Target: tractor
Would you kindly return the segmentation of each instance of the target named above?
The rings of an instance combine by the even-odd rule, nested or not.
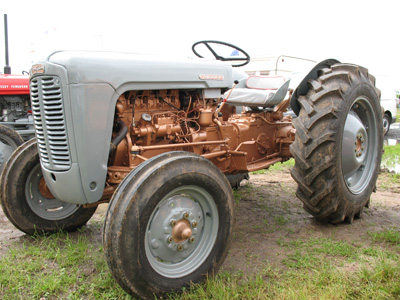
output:
[[[36,137],[25,143],[14,152],[4,167],[0,182],[0,199],[5,214],[17,228],[28,234],[75,230],[86,224],[100,203],[109,202],[103,230],[103,244],[108,264],[115,279],[126,292],[136,297],[149,298],[189,286],[216,272],[226,257],[233,234],[234,202],[232,187],[237,187],[249,173],[294,158],[296,163],[290,173],[298,185],[296,195],[303,202],[305,210],[319,220],[330,223],[351,222],[360,216],[376,186],[382,153],[383,135],[380,92],[375,86],[375,78],[363,67],[328,59],[315,65],[295,89],[290,88],[290,80],[281,76],[249,76],[238,68],[250,62],[250,57],[242,48],[223,42],[208,40],[195,43],[192,48],[196,58],[174,58],[124,53],[67,51],[58,51],[32,66],[30,73],[30,94]],[[294,119],[284,114],[289,105],[298,116]],[[214,59],[204,58],[206,52]]]
[[[6,64],[4,68],[4,74],[0,74],[0,173],[5,163],[15,149],[25,141],[34,137],[34,128],[30,105],[29,77],[27,73],[20,75],[11,74],[11,68],[9,64],[7,16],[5,13],[4,18],[5,44],[5,58]]]

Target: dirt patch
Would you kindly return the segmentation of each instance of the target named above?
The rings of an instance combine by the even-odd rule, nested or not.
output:
[[[264,269],[265,265],[280,268],[284,268],[282,261],[287,255],[288,250],[280,246],[281,242],[285,242],[311,238],[333,238],[339,241],[345,241],[351,243],[361,243],[367,246],[371,243],[369,232],[382,230],[391,227],[400,227],[400,195],[398,187],[391,188],[380,191],[379,186],[384,184],[385,178],[381,175],[378,182],[378,191],[372,195],[370,209],[365,209],[360,219],[356,220],[351,224],[345,224],[333,225],[322,223],[303,210],[301,202],[296,198],[295,193],[297,185],[290,176],[289,170],[258,175],[251,175],[250,180],[242,185],[239,191],[240,199],[236,205],[236,221],[233,242],[228,256],[223,266],[223,270],[240,270],[246,273],[258,273]],[[347,267],[355,270],[356,266],[348,266]]]
[[[295,197],[296,184],[290,176],[289,170],[250,176],[250,181],[243,181],[239,190],[235,191],[236,199],[234,236],[228,256],[223,265],[222,270],[227,271],[240,271],[251,274],[258,273],[262,271],[266,265],[275,268],[286,268],[282,261],[286,258],[289,250],[281,246],[282,242],[295,241],[300,239],[315,238],[334,238],[335,240],[353,243],[362,243],[366,245],[371,244],[370,232],[392,227],[400,227],[400,195],[398,187],[380,190],[380,186],[384,184],[385,178],[380,176],[378,183],[378,191],[372,195],[370,208],[365,210],[360,219],[356,220],[351,224],[331,225],[319,222],[303,210],[301,202]],[[0,256],[5,254],[11,245],[17,242],[23,243],[25,234],[16,229],[0,210]],[[94,217],[89,221],[85,234],[89,234],[93,243],[101,244],[102,234],[102,223],[108,205],[100,205]],[[357,269],[357,265],[347,265],[341,267],[348,269]]]

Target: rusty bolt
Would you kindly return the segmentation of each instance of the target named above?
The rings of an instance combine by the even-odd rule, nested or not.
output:
[[[169,244],[170,243],[173,241],[173,237],[171,236],[169,236],[167,240]]]
[[[183,250],[183,245],[179,244],[177,247],[178,252],[179,251]]]
[[[198,226],[198,222],[194,221],[193,223],[192,221],[192,227],[195,228]]]
[[[193,243],[195,240],[194,236],[193,238],[192,236],[189,240],[189,242]]]
[[[173,228],[176,224],[178,222],[175,220],[171,220],[170,224]]]
[[[183,218],[186,219],[190,218],[189,217],[189,212],[188,214],[187,212],[183,214]]]

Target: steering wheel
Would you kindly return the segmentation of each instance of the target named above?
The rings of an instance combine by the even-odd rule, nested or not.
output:
[[[224,61],[229,61],[238,62],[244,61],[243,63],[235,64],[232,65],[232,67],[238,67],[246,65],[250,62],[250,56],[243,50],[238,47],[231,44],[219,41],[209,40],[204,40],[206,41],[201,41],[197,42],[192,45],[192,50],[197,57],[204,58],[196,50],[195,48],[200,45],[205,45],[206,47],[212,54],[217,60]],[[231,53],[232,53],[231,56],[225,57],[217,54],[217,53],[210,44],[213,44],[222,45],[233,49]],[[239,54],[241,54],[245,57],[240,57],[241,55]],[[240,56],[238,57],[232,57],[234,56]]]

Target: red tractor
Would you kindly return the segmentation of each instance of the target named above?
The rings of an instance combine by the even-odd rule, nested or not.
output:
[[[9,67],[8,50],[7,25],[7,15],[4,15],[5,25],[5,41],[6,65],[4,68],[4,74],[0,74],[0,172],[2,169],[4,164],[13,151],[24,141],[34,137],[34,130],[32,113],[30,104],[29,87],[29,75],[11,75],[11,68]]]

